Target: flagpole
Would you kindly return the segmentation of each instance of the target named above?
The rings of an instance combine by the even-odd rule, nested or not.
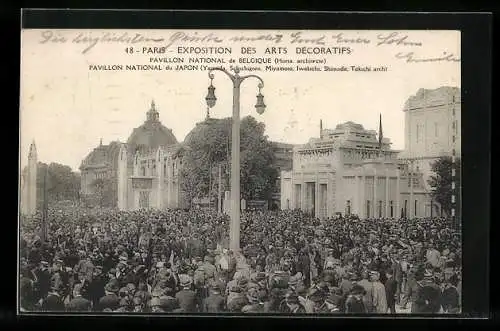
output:
[[[46,170],[44,176],[44,182],[43,186],[44,194],[42,218],[42,227],[41,225],[42,231],[42,241],[44,244],[47,238],[47,217],[48,209],[47,186],[48,166],[47,164]]]

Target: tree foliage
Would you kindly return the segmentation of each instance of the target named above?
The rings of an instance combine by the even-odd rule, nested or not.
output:
[[[452,188],[452,157],[442,157],[431,163],[431,169],[433,173],[430,177],[428,182],[432,189],[432,198],[439,203],[446,214],[451,215],[452,203],[451,204]],[[461,160],[456,157],[455,166],[455,197],[456,215],[459,215],[461,200],[460,202],[461,188]]]
[[[91,184],[92,191],[94,192],[94,196],[99,207],[115,207],[116,203],[116,188],[117,186],[114,179],[110,178],[96,178]]]
[[[218,169],[219,163],[222,168],[222,190],[229,190],[231,136],[232,118],[216,119],[206,121],[197,125],[186,139],[186,149],[183,159],[183,167],[181,173],[183,189],[186,193],[188,201],[197,198],[207,197],[210,191],[212,199],[217,197]],[[265,125],[256,121],[253,117],[249,116],[242,119],[240,129],[240,152],[241,161],[240,180],[242,197],[248,200],[257,199],[269,199],[271,195],[278,174],[274,166],[275,158],[272,147],[265,134]]]
[[[75,172],[68,166],[57,163],[51,163],[48,165],[38,161],[37,168],[37,204],[41,207],[43,203],[44,195],[44,190],[46,190],[49,201],[78,200],[79,196],[81,181],[79,173]]]

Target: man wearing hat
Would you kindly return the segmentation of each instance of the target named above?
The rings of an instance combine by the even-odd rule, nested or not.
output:
[[[387,306],[388,304],[389,311],[392,315],[396,313],[395,306],[397,299],[398,293],[399,293],[397,289],[398,287],[398,283],[395,279],[394,277],[394,273],[393,269],[388,269],[386,272],[386,277],[387,279],[384,285],[386,292]]]
[[[361,280],[356,283],[361,286],[365,289],[365,293],[366,293],[363,298],[363,301],[367,310],[368,313],[372,312],[372,306],[373,300],[372,296],[373,290],[373,285],[371,281],[370,283],[369,276],[369,275],[367,271],[363,271],[361,274]]]
[[[307,313],[312,313],[321,314],[330,313],[330,310],[329,310],[325,300],[326,298],[326,293],[319,289],[312,289],[307,297],[307,301],[312,303],[312,312],[308,312],[307,308],[305,309]],[[299,296],[299,301],[301,301],[300,294]]]
[[[49,263],[46,261],[41,261],[39,267],[34,270],[36,280],[34,284],[34,297],[35,301],[46,298],[50,289],[51,277],[49,267]]]
[[[254,282],[256,284],[255,289],[256,287],[259,292],[259,296],[262,297],[267,297],[268,292],[267,285],[267,277],[265,273],[264,272],[260,272],[255,275]]]
[[[380,281],[380,273],[377,271],[371,271],[370,273],[372,285],[373,312],[376,313],[383,314],[387,313],[387,303],[385,287]]]
[[[118,309],[120,301],[120,299],[117,294],[119,291],[119,286],[118,281],[114,279],[115,280],[111,280],[106,284],[105,289],[105,296],[99,299],[98,308],[99,306],[98,311],[104,311],[104,309],[108,308],[112,310],[114,310]]]
[[[331,293],[327,297],[325,301],[326,304],[328,308],[331,313],[340,313],[344,312],[345,308],[344,298],[342,296],[341,290],[338,288],[334,288],[336,289],[332,289]]]
[[[241,309],[248,304],[248,299],[245,294],[245,292],[240,286],[236,285],[235,285],[230,288],[229,296],[228,294],[227,299],[227,308],[229,312],[241,312]]]
[[[242,313],[259,313],[263,311],[264,307],[264,306],[259,297],[258,289],[252,288],[248,290],[247,294],[248,304],[242,307],[241,310]]]
[[[202,307],[202,311],[206,313],[219,313],[225,311],[225,300],[221,293],[221,289],[220,284],[214,281],[210,285],[210,293],[208,297],[203,300]]]
[[[442,292],[442,302],[443,312],[451,314],[456,314],[460,312],[460,307],[459,294],[457,289],[458,279],[457,275],[454,274],[445,280],[444,288]]]
[[[415,300],[412,304],[412,313],[438,313],[441,308],[441,290],[439,286],[433,282],[433,273],[425,269],[422,280],[417,280],[417,290],[415,294]]]
[[[80,281],[81,282],[85,281],[86,282],[91,282],[92,280],[94,266],[91,259],[91,256],[86,254],[84,251],[83,253],[80,260],[74,269],[75,274],[77,274]]]
[[[300,304],[299,299],[297,294],[293,292],[289,292],[285,297],[285,302],[289,312],[293,314],[305,314],[306,312],[305,308]]]
[[[56,259],[53,264],[52,270],[51,283],[53,287],[58,289],[60,295],[64,298],[70,293],[67,292],[68,288],[67,287],[69,282],[69,278],[68,273],[64,270],[63,269],[63,261],[59,259]]]
[[[193,313],[197,311],[196,294],[192,289],[192,278],[185,274],[179,275],[181,291],[177,292],[175,298],[177,299],[179,306],[178,312]]]
[[[214,254],[209,254],[204,257],[204,261],[203,265],[205,273],[206,279],[206,280],[210,282],[215,280],[217,271],[215,265],[215,259],[213,255]]]
[[[368,311],[367,310],[363,302],[363,296],[365,295],[365,291],[363,287],[361,285],[355,284],[352,288],[346,300],[345,307],[345,313],[349,314],[350,313],[365,313]]]
[[[47,297],[42,303],[42,310],[50,312],[61,312],[65,311],[64,301],[61,294],[62,290],[61,286],[63,285],[59,282],[55,282],[51,284],[51,287]]]
[[[94,267],[92,278],[91,282],[87,284],[87,289],[86,293],[82,293],[85,298],[91,301],[94,308],[98,306],[99,299],[105,295],[104,288],[107,282],[106,276],[102,272],[102,266],[99,265]]]
[[[161,289],[159,297],[160,301],[160,307],[166,312],[172,312],[176,309],[179,308],[178,302],[176,298],[172,296],[173,294],[173,289],[169,288],[170,287],[166,287]],[[153,294],[155,294],[154,292],[153,290]]]
[[[83,298],[81,291],[82,291],[82,284],[77,284],[74,286],[73,293],[73,299],[67,304],[66,309],[67,311],[74,312],[91,311],[91,301],[87,300],[88,299]]]

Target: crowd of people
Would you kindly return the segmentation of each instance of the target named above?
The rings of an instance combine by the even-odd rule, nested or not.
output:
[[[41,233],[41,215],[21,220],[20,259],[20,310],[29,312],[202,313],[336,314],[459,313],[461,308],[461,238],[448,219],[442,218],[393,219],[361,219],[351,216],[321,220],[298,211],[251,211],[242,213],[240,251],[228,250],[229,219],[226,215],[206,210],[141,210],[137,211],[93,210],[72,208],[67,210],[50,209],[47,216],[47,236]]]

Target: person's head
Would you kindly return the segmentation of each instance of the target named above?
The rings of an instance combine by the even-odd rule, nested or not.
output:
[[[143,308],[143,303],[141,298],[137,296],[133,298],[133,311],[136,312],[142,312]]]
[[[82,285],[80,284],[76,284],[73,289],[73,296],[76,297],[81,295],[82,293]]]
[[[387,269],[386,272],[386,278],[392,278],[393,276],[393,270],[391,269]]]
[[[350,292],[350,294],[357,298],[357,299],[361,299],[361,297],[362,297],[366,294],[366,290],[361,286],[357,284],[355,284],[352,288]]]
[[[376,271],[371,271],[370,274],[370,278],[372,282],[374,282],[379,281],[380,277],[380,273]]]

